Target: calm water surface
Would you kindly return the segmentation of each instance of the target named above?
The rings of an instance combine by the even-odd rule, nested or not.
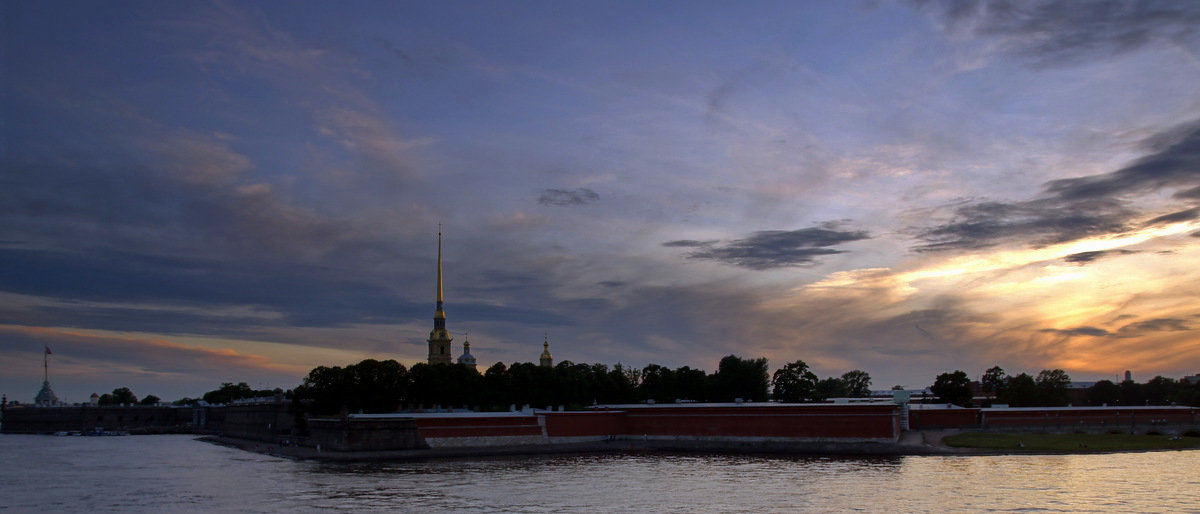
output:
[[[249,453],[197,441],[190,436],[70,437],[0,435],[0,510],[14,512],[300,512],[323,510],[417,512],[440,511],[568,512],[737,512],[856,511],[879,512],[1009,511],[1086,512],[1200,512],[1200,450],[1102,455],[861,458],[804,458],[716,455],[588,455],[387,464],[328,464],[300,462]]]

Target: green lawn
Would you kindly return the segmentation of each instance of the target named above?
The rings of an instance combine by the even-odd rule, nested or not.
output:
[[[944,437],[943,442],[949,446],[969,448],[1024,451],[1056,451],[1075,452],[1200,448],[1200,437],[1184,437],[1178,440],[1172,440],[1170,436],[1158,435],[1104,434],[1048,434],[967,432]]]

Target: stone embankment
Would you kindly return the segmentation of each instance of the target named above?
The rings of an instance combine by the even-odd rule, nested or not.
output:
[[[988,453],[970,449],[953,448],[940,444],[940,435],[928,436],[920,432],[909,432],[894,443],[863,442],[859,443],[816,442],[757,442],[617,439],[619,440],[573,443],[469,447],[447,447],[423,449],[350,451],[331,451],[313,447],[271,444],[260,441],[216,436],[203,436],[200,440],[252,452],[292,459],[331,462],[396,462],[452,459],[582,454],[653,453],[728,453],[808,456],[876,456],[945,455]]]

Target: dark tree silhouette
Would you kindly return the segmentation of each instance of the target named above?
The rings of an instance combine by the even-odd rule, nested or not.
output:
[[[113,390],[111,394],[102,394],[98,400],[99,405],[116,405],[137,404],[138,400],[137,398],[128,387],[122,387]]]
[[[803,360],[796,360],[775,371],[772,381],[773,385],[773,396],[777,401],[790,402],[801,402],[813,399],[818,379],[816,375],[810,371],[808,366]]]
[[[982,390],[991,398],[998,396],[1002,393],[1007,381],[1007,376],[1004,369],[999,366],[995,366],[985,371],[980,381]]]
[[[845,390],[846,396],[857,398],[867,397],[871,395],[871,380],[870,376],[866,371],[858,370],[852,370],[845,373],[841,376],[841,380],[845,386]]]
[[[1114,405],[1119,404],[1121,391],[1119,386],[1108,380],[1101,380],[1088,389],[1085,393],[1086,400],[1088,404],[1093,406]]]
[[[1025,373],[1022,373],[1016,376],[1008,378],[1006,387],[1004,389],[1000,398],[1002,402],[1014,407],[1020,407],[1037,406],[1039,402],[1039,391],[1037,386],[1033,377]]]
[[[1035,380],[1039,394],[1039,406],[1065,406],[1068,402],[1068,397],[1067,388],[1071,381],[1069,376],[1063,369],[1055,369],[1051,370],[1042,370]]]
[[[733,355],[729,355],[721,359],[717,371],[712,378],[712,400],[724,402],[732,401],[739,398],[754,401],[766,401],[769,381],[767,368],[768,364],[767,358],[749,359],[743,359]]]
[[[823,401],[832,398],[840,398],[848,396],[845,384],[841,379],[834,377],[828,377],[817,382],[813,396],[814,401]]]
[[[944,373],[937,376],[931,390],[938,399],[944,402],[962,406],[966,406],[970,404],[972,399],[972,394],[970,386],[970,380],[964,371],[957,370],[951,373]]]

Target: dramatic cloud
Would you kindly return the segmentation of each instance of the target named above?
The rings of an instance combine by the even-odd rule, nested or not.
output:
[[[1128,250],[1103,250],[1097,251],[1081,252],[1069,255],[1064,258],[1066,262],[1082,264],[1090,263],[1102,257],[1114,255],[1126,255],[1136,253]]]
[[[1043,197],[1027,201],[1009,202],[980,202],[957,207],[954,218],[946,223],[918,231],[917,238],[924,242],[916,247],[920,251],[976,249],[1007,241],[1025,242],[1036,245],[1054,244],[1092,236],[1123,233],[1134,228],[1134,222],[1144,214],[1131,203],[1133,197],[1168,189],[1193,188],[1200,183],[1200,125],[1193,122],[1155,135],[1146,141],[1148,148],[1154,152],[1121,169],[1108,173],[1052,181],[1045,184]],[[1146,224],[1153,225],[1196,219],[1195,208],[1153,218]]]
[[[393,320],[398,311],[418,315],[421,305],[405,303],[383,287],[354,279],[351,274],[323,268],[292,264],[242,262],[238,263],[179,257],[162,257],[98,250],[78,253],[24,250],[0,250],[0,289],[14,293],[52,298],[68,301],[47,311],[40,309],[33,311],[47,318],[82,326],[92,323],[135,330],[158,330],[199,333],[239,333],[252,326],[285,324],[299,326],[338,326],[351,323]],[[266,319],[227,317],[217,324],[212,317],[183,312],[165,314],[154,309],[138,309],[105,304],[122,303],[162,304],[210,308],[253,307],[274,314]],[[178,323],[171,329],[162,327],[167,318]],[[0,317],[6,317],[4,309],[0,309]],[[80,302],[99,302],[95,306]],[[243,326],[239,321],[252,322]]]
[[[1168,214],[1157,217],[1147,222],[1147,225],[1155,225],[1166,224],[1190,221],[1200,219],[1200,207],[1197,207]]]
[[[547,189],[542,192],[538,199],[538,203],[543,205],[564,206],[570,206],[583,205],[598,201],[600,198],[599,194],[592,190],[587,188],[580,188],[575,190],[551,189]]]
[[[1187,199],[1200,200],[1200,185],[1195,187],[1184,191],[1177,192],[1174,196],[1176,198],[1183,199]]]
[[[1135,337],[1144,335],[1151,332],[1170,332],[1189,331],[1193,330],[1186,320],[1173,318],[1157,318],[1138,322],[1123,326],[1119,330],[1117,334],[1121,337]]]
[[[1068,0],[1039,0],[1015,2],[1007,0],[964,1],[956,0],[916,0],[916,4],[932,10],[939,16],[949,33],[999,38],[1006,49],[1031,59],[1041,65],[1128,53],[1150,45],[1168,43],[1183,46],[1194,45],[1200,36],[1200,6],[1192,2],[1179,2],[1168,0],[1098,0],[1083,2]]]
[[[1193,122],[1186,125],[1160,133],[1147,140],[1147,145],[1154,153],[1137,160],[1131,165],[1110,173],[1077,178],[1057,180],[1047,184],[1045,191],[1064,201],[1073,201],[1102,198],[1111,199],[1168,188],[1194,188],[1200,186],[1200,123]]]
[[[1117,200],[1093,200],[1069,202],[1053,198],[1014,203],[986,202],[968,205],[956,209],[954,219],[945,224],[927,229],[918,234],[918,238],[925,242],[916,249],[922,251],[958,250],[983,248],[1003,241],[1018,240],[1042,245],[1063,242],[1100,234],[1119,233],[1129,229],[1128,220],[1135,216],[1136,212]]]
[[[1078,328],[1066,329],[1044,329],[1040,332],[1053,333],[1069,336],[1084,336],[1101,337],[1109,335],[1108,331],[1104,329],[1095,327],[1076,327]]]
[[[746,238],[720,243],[681,240],[662,243],[667,247],[693,247],[698,249],[688,254],[687,258],[712,260],[755,270],[761,270],[810,264],[818,257],[846,252],[829,247],[870,238],[866,231],[844,231],[814,227],[789,231],[758,231]]]

